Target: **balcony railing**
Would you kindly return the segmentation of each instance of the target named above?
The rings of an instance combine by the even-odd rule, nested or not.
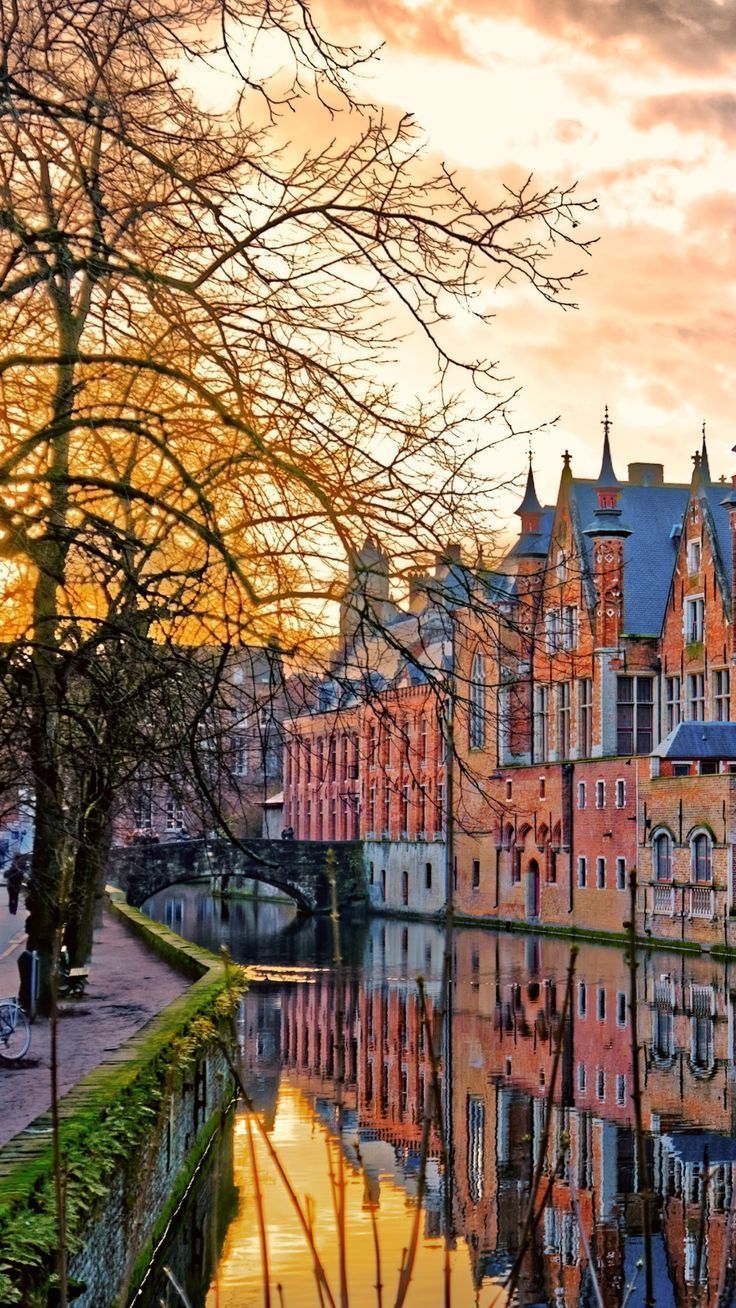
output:
[[[674,916],[675,908],[675,891],[673,885],[666,883],[653,883],[653,914]]]
[[[712,918],[714,914],[714,893],[711,885],[693,885],[690,890],[690,917]]]

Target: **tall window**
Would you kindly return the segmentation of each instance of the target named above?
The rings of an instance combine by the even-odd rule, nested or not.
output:
[[[548,610],[545,614],[544,622],[545,630],[545,640],[547,653],[551,654],[556,652],[560,645],[560,614],[558,610]]]
[[[596,862],[596,883],[598,889],[604,889],[606,884],[606,861],[604,856],[598,856]]]
[[[705,681],[703,672],[688,674],[688,715],[691,720],[698,721],[704,720],[705,714]]]
[[[713,696],[714,719],[722,721],[728,721],[730,716],[730,675],[728,669],[719,669],[714,672]]]
[[[697,538],[691,538],[687,544],[687,551],[688,571],[690,576],[699,573],[701,565],[701,541]]]
[[[400,801],[400,826],[401,834],[405,836],[408,832],[409,822],[409,789],[407,785],[404,785],[401,790]]]
[[[483,656],[478,650],[474,657],[471,670],[469,730],[469,745],[471,749],[482,748],[485,744],[485,721],[486,717],[485,706],[485,673]]]
[[[438,781],[436,785],[435,831],[438,835],[442,833],[444,825],[444,782]]]
[[[557,686],[557,755],[561,758],[568,758],[570,750],[570,683],[563,683]]]
[[[571,650],[577,648],[578,638],[578,611],[576,606],[564,606],[562,610],[561,621],[561,648],[565,650]]]
[[[167,805],[166,826],[168,830],[175,830],[179,828],[183,825],[183,806],[181,800],[176,796],[172,794],[168,797]]]
[[[672,840],[668,833],[661,832],[654,837],[652,844],[653,854],[653,872],[654,880],[659,882],[672,880]]]
[[[428,728],[426,716],[422,715],[419,721],[419,732],[418,736],[419,754],[420,760],[424,761],[427,757],[427,750]]]
[[[703,831],[694,836],[691,845],[692,872],[693,880],[698,883],[709,883],[712,879],[712,843],[710,837]]]
[[[626,890],[626,861],[624,857],[620,856],[616,860],[616,884],[617,890],[622,891]]]
[[[617,677],[617,753],[625,755],[650,753],[653,747],[653,677],[621,675]]]
[[[384,831],[388,832],[390,828],[391,804],[391,783],[387,780],[384,785],[384,800],[383,807],[384,811],[383,820],[383,827]]]
[[[536,686],[534,693],[534,742],[535,758],[539,761],[547,758],[549,751],[549,727],[548,690],[547,686]]]
[[[427,789],[426,785],[421,785],[419,789],[419,830],[423,835],[426,831],[427,801]]]
[[[368,828],[371,833],[375,831],[376,801],[376,787],[373,783],[369,789],[368,814]]]
[[[236,733],[232,739],[233,763],[233,772],[235,776],[245,776],[247,772],[247,759],[246,736],[241,733]]]
[[[666,677],[665,685],[666,697],[666,733],[670,732],[681,722],[681,682],[679,676]]]
[[[592,681],[589,677],[579,681],[579,747],[578,752],[580,757],[589,757],[592,753]]]
[[[596,796],[596,808],[600,809],[604,808],[606,804],[605,781],[599,778],[596,782],[595,794]]]
[[[578,861],[578,888],[585,888],[587,884],[587,861],[585,856],[579,856]]]
[[[583,780],[578,783],[578,808],[583,810],[586,806],[586,784]]]
[[[617,779],[615,791],[615,803],[617,808],[624,808],[626,804],[626,785],[624,779]]]
[[[702,642],[704,635],[704,597],[686,598],[684,608],[684,635],[686,644]]]

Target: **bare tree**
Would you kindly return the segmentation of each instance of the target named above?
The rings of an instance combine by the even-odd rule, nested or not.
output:
[[[364,55],[329,43],[298,0],[188,0],[40,0],[34,7],[3,0],[0,9],[0,311],[5,348],[0,356],[0,511],[6,607],[15,630],[15,663],[27,670],[28,755],[36,799],[29,941],[47,959],[62,916],[57,890],[91,832],[89,784],[93,786],[95,831],[104,830],[112,794],[104,776],[75,777],[70,754],[89,733],[88,707],[103,690],[100,668],[128,678],[141,641],[151,650],[199,640],[262,643],[276,635],[285,648],[318,651],[325,606],[338,595],[335,569],[370,530],[407,559],[436,543],[451,516],[459,529],[485,487],[473,458],[487,440],[478,424],[504,412],[485,336],[491,321],[482,293],[498,281],[523,279],[545,299],[568,304],[578,268],[559,265],[557,250],[578,252],[579,206],[571,190],[501,189],[497,202],[479,203],[456,176],[424,155],[415,126],[358,105],[352,78]],[[407,333],[432,353],[428,401],[412,404],[385,379]],[[191,86],[210,61],[233,77],[234,101],[226,113],[205,109]],[[288,140],[292,110],[325,114],[341,124],[323,145],[298,149]],[[449,328],[458,314],[473,313],[478,341],[466,356],[453,352]],[[452,399],[464,374],[480,399],[464,411]],[[95,761],[116,750],[104,731],[93,740]],[[269,76],[263,41],[286,70]]]

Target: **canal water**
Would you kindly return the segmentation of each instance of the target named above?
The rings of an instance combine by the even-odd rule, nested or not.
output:
[[[403,1266],[413,1263],[405,1304],[489,1308],[509,1302],[509,1275],[518,1304],[644,1308],[648,1300],[663,1308],[723,1308],[733,1300],[736,1245],[736,1132],[734,1056],[736,968],[696,955],[642,951],[632,969],[623,950],[582,944],[575,957],[564,940],[378,919],[340,932],[341,965],[336,966],[330,923],[298,920],[292,907],[268,901],[213,900],[197,887],[178,887],[150,900],[147,911],[188,938],[256,966],[259,978],[243,1001],[239,1022],[241,1073],[263,1127],[309,1223],[329,1286],[319,1289],[309,1248],[291,1199],[259,1132],[253,1134],[273,1308],[341,1305],[341,1262],[349,1308],[395,1305]],[[245,1111],[239,1108],[217,1142],[136,1304],[243,1308],[265,1304],[262,1243]],[[425,1130],[434,1082],[439,1083],[441,1110]],[[641,1046],[637,1089],[632,1049]]]

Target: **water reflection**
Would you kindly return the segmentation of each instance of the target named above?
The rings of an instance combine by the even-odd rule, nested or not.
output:
[[[201,944],[217,954],[224,945],[236,959],[253,963],[303,964],[329,962],[332,956],[331,925],[324,917],[310,918],[298,916],[295,904],[264,895],[255,898],[214,898],[204,893],[201,887],[194,885],[172,887],[151,897],[144,906],[144,911],[186,938]],[[363,923],[345,935],[346,960],[360,962],[363,955],[366,927]]]
[[[633,990],[641,1049],[641,1114],[645,1135],[643,1160],[636,1150],[630,978],[623,951],[591,945],[580,948],[564,1031],[560,1029],[570,951],[565,942],[462,929],[450,935],[430,926],[375,920],[352,947],[363,963],[346,967],[338,980],[315,933],[282,939],[246,913],[237,951],[242,958],[311,964],[298,982],[254,987],[243,1002],[240,1027],[243,1075],[300,1193],[315,1196],[320,1248],[333,1272],[337,1255],[325,1151],[336,1136],[340,1071],[344,1070],[343,1156],[349,1179],[348,1243],[353,1270],[350,1304],[376,1304],[369,1207],[376,1204],[387,1302],[393,1303],[398,1265],[407,1242],[417,1181],[423,1114],[431,1073],[427,1043],[420,1020],[416,976],[424,975],[431,1013],[446,1013],[441,1024],[443,1119],[450,1149],[450,1172],[442,1176],[438,1131],[431,1132],[420,1258],[408,1304],[442,1304],[443,1243],[452,1247],[453,1304],[504,1302],[497,1288],[519,1256],[519,1303],[569,1306],[598,1303],[636,1308],[645,1303],[645,1254],[642,1160],[652,1186],[650,1254],[656,1305],[724,1307],[732,1301],[735,1210],[733,970],[704,957],[653,952],[639,955]],[[237,1217],[230,1226],[207,1304],[262,1303],[251,1181],[241,1137],[235,1134],[235,1173],[242,1197]],[[273,1279],[287,1287],[286,1306],[318,1303],[308,1259],[281,1189],[267,1177],[267,1216],[271,1226]],[[520,1253],[519,1243],[540,1149],[546,1156],[532,1237]],[[544,1125],[558,1039],[562,1050],[548,1133]],[[447,949],[450,981],[443,988],[443,958]],[[189,925],[185,933],[211,944]]]

